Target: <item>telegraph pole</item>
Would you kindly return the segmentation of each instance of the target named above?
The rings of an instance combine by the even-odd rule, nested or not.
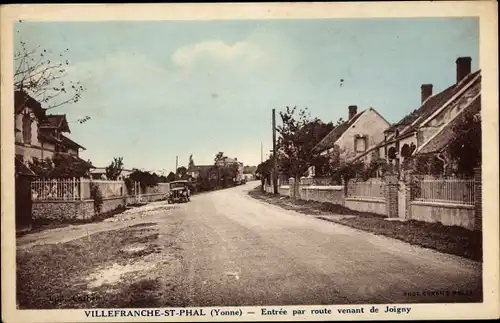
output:
[[[278,185],[277,176],[277,163],[276,142],[276,120],[275,109],[272,109],[272,123],[273,143],[273,170],[272,174],[273,188],[273,192],[276,196],[278,194],[278,190],[277,183]]]
[[[260,155],[261,159],[261,163],[263,163],[263,148],[262,141],[260,146],[261,150]]]
[[[177,173],[178,167],[178,156],[176,156],[176,162],[175,173]]]

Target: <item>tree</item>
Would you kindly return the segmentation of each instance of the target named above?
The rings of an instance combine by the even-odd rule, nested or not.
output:
[[[138,169],[133,169],[131,174],[129,176],[130,180],[131,180],[135,182],[139,182],[142,189],[145,190],[146,187],[152,187],[156,185],[159,181],[159,177],[155,174],[153,172],[153,174],[147,171],[143,171]]]
[[[337,121],[336,125],[334,126],[336,127],[344,123],[345,122],[341,116]]]
[[[48,178],[50,174],[54,168],[51,158],[48,157],[44,159],[33,158],[33,160],[29,162],[29,166],[32,171],[38,176],[42,178]]]
[[[272,181],[271,180],[271,174],[273,167],[273,160],[272,156],[263,162],[258,165],[256,171],[256,176],[257,174],[261,181],[261,189],[264,190],[264,185],[267,178],[268,182]]]
[[[349,161],[341,160],[340,165],[334,170],[333,174],[333,178],[338,182],[338,181],[346,183],[350,181],[351,179],[359,177],[363,177],[366,172],[364,162],[360,160]]]
[[[52,158],[47,158],[43,160],[34,159],[30,164],[30,167],[38,176],[48,178],[82,178],[80,177],[88,178],[90,177],[89,170],[93,167],[91,161],[85,161],[70,155],[56,153]]]
[[[172,172],[170,172],[166,178],[167,183],[168,182],[175,181],[176,177],[176,175]]]
[[[115,157],[109,166],[107,166],[105,170],[107,179],[112,180],[117,180],[117,179],[120,175],[123,169],[123,157]]]
[[[301,109],[299,110],[295,107],[291,108],[287,106],[284,112],[280,112],[281,124],[277,128],[279,135],[277,146],[278,146],[278,165],[280,172],[287,176],[291,176],[297,179],[301,177],[311,165],[321,169],[327,160],[314,152],[313,149],[334,127],[332,123],[325,124],[319,119],[310,117],[307,109]]]
[[[193,158],[193,157],[192,153],[189,157],[188,168],[189,169],[193,168],[195,165]]]
[[[215,157],[214,159],[214,163],[216,164],[221,161],[222,161],[226,158],[225,157],[223,152],[218,152]]]
[[[75,103],[79,101],[85,89],[79,81],[68,80],[66,68],[69,66],[69,61],[63,57],[69,51],[68,49],[56,56],[49,50],[37,46],[29,50],[26,42],[20,41],[14,53],[14,91],[24,91],[29,94],[40,103],[45,103],[48,109],[55,108],[67,104]]]
[[[454,136],[447,148],[447,151],[452,161],[456,166],[456,170],[459,174],[472,175],[474,172],[474,168],[481,165],[482,155],[481,122],[480,114],[467,111],[457,124],[453,128]]]
[[[243,174],[255,174],[256,172],[257,167],[256,166],[252,166],[246,165],[248,166],[244,166],[243,170]]]
[[[179,167],[176,171],[177,177],[180,179],[186,179],[187,177],[187,171],[186,167],[183,166]]]

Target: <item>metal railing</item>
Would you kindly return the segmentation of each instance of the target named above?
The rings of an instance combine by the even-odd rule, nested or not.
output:
[[[420,180],[416,180],[412,188],[413,192],[414,200],[420,201],[454,203],[468,205],[474,205],[475,200],[474,191],[474,179],[446,178],[437,178],[431,179],[427,178]]]
[[[378,179],[364,181],[363,182],[355,181],[349,182],[347,186],[347,197],[360,197],[381,199],[385,198],[385,182]]]

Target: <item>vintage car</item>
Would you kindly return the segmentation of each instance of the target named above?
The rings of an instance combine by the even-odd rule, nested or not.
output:
[[[188,185],[188,181],[186,180],[180,180],[176,181],[170,182],[170,187],[168,195],[168,202],[169,204],[179,202],[189,202],[190,200],[190,191]]]

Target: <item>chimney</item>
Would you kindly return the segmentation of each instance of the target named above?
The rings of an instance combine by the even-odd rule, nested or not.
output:
[[[457,84],[469,74],[471,73],[471,57],[459,57],[456,61],[456,66]]]
[[[349,112],[348,116],[348,120],[349,120],[357,114],[357,107],[356,105],[352,105],[348,107],[348,112]]]
[[[432,84],[425,84],[421,85],[421,103],[422,103],[431,96],[432,96],[433,86]]]

